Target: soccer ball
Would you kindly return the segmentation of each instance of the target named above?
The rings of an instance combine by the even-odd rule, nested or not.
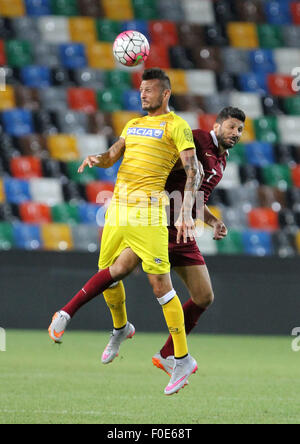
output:
[[[128,30],[118,35],[114,42],[113,49],[113,53],[116,60],[122,64],[129,67],[136,66],[145,61],[149,54],[150,48],[149,43],[146,37],[141,33],[137,31],[133,30]]]

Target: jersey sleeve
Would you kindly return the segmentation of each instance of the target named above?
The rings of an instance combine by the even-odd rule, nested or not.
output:
[[[194,140],[192,131],[189,125],[185,120],[180,118],[181,119],[176,120],[172,133],[172,137],[175,144],[179,152],[183,151],[183,150],[191,148],[195,148]]]
[[[125,126],[120,136],[121,138],[126,139],[127,133],[127,131],[130,126],[135,119],[131,120],[125,125]]]

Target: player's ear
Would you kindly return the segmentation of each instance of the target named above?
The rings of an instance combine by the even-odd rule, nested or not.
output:
[[[217,134],[218,136],[219,132],[221,126],[220,123],[218,123],[216,122],[213,127],[213,129],[216,135]]]
[[[171,95],[171,90],[167,89],[164,91],[164,98],[168,100],[170,99]]]

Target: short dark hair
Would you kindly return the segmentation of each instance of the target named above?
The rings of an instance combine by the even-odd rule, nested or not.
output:
[[[218,115],[216,121],[216,122],[221,124],[226,120],[230,118],[235,118],[243,122],[245,122],[246,118],[246,116],[244,112],[238,108],[232,107],[227,107],[223,109],[222,109]]]
[[[158,68],[149,68],[144,71],[142,78],[142,80],[152,80],[156,79],[160,80],[164,90],[167,89],[171,89],[171,84],[170,79],[168,76],[162,69]]]

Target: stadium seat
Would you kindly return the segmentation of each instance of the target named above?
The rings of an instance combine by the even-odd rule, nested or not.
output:
[[[277,72],[281,74],[291,75],[294,68],[300,66],[300,48],[277,48],[273,50],[274,60],[276,64],[277,68]]]
[[[38,18],[38,27],[41,34],[42,40],[49,43],[68,43],[71,39],[69,29],[69,25],[67,17],[58,17],[51,15],[53,16],[42,17]]]
[[[197,112],[189,111],[185,111],[181,112],[177,112],[177,115],[184,119],[190,126],[192,130],[198,128],[198,114]]]
[[[150,44],[150,38],[148,21],[146,20],[132,19],[134,20],[126,20],[122,21],[121,26],[121,30],[122,32],[130,30],[134,30],[139,32],[143,34],[147,39]]]
[[[217,47],[222,47],[229,46],[229,43],[227,34],[226,30],[223,25],[216,23],[215,23],[208,25],[204,26],[204,33],[205,43],[210,46]],[[198,44],[202,47],[202,41],[200,40]]]
[[[5,193],[4,188],[3,179],[1,176],[0,181],[0,204],[3,204],[5,200]]]
[[[51,1],[49,0],[25,0],[26,10],[27,15],[36,17],[37,16],[47,16],[51,15]]]
[[[250,66],[251,71],[258,72],[270,73],[276,71],[276,65],[273,54],[275,53],[272,50],[268,49],[255,49],[257,50],[252,50],[249,52]]]
[[[212,2],[209,0],[203,0],[200,2],[197,0],[183,0],[182,5],[186,22],[197,23],[203,25],[210,24],[215,22],[214,12]]]
[[[242,209],[242,212],[248,211],[252,208],[254,208],[258,206],[257,186],[251,183],[245,184],[241,186],[241,185],[226,189],[226,199],[229,206],[233,208],[238,208]]]
[[[284,102],[283,106],[286,113],[286,114],[290,115],[299,116],[300,114],[300,97],[299,95],[297,96],[284,98]]]
[[[191,70],[186,72],[186,79],[189,90],[190,93],[202,96],[211,95],[216,94],[217,90],[216,77],[214,72],[209,70]]]
[[[18,40],[23,40],[30,41],[33,45],[39,41],[41,37],[37,24],[36,18],[28,16],[18,17],[11,20],[11,26],[14,33],[14,37]]]
[[[40,101],[41,101],[42,109],[51,111],[55,111],[63,109],[67,110],[67,92],[65,88],[59,87],[51,87],[49,88],[44,88],[39,91]]]
[[[29,110],[19,109],[16,108],[11,110],[3,111],[2,115],[2,119],[4,126],[5,130],[8,134],[16,137],[32,133],[34,132],[34,128],[33,123],[32,114]]]
[[[87,67],[83,68],[78,68],[73,71],[73,73],[74,79],[77,85],[84,88],[97,90],[102,89],[104,89],[105,81],[105,76],[104,71]]]
[[[59,110],[55,116],[55,122],[58,128],[60,133],[76,135],[80,134],[84,134],[87,132],[88,124],[88,115],[84,112],[67,110],[69,111]]]
[[[263,113],[262,104],[261,105],[260,95],[256,93],[236,92],[232,92],[230,95],[230,105],[245,110],[247,117],[253,119],[261,117]]]
[[[50,135],[47,139],[48,148],[52,158],[57,160],[64,161],[68,161],[75,160],[79,159],[80,155],[78,150],[76,138],[75,136],[62,134],[56,135]]]
[[[59,52],[57,44],[53,43],[46,42],[38,40],[34,43],[33,48],[33,52],[34,60],[36,64],[50,68],[55,68],[60,65],[61,62],[59,56]]]
[[[83,184],[85,185],[90,182],[98,179],[97,169],[95,168],[89,169],[91,168],[85,168],[84,172],[82,173],[78,173],[78,169],[82,162],[80,161],[72,161],[66,163],[66,171],[69,178],[73,181],[77,183]]]
[[[264,231],[254,230],[245,230],[242,234],[243,243],[244,245],[244,249],[245,253],[249,255],[260,256],[268,256],[273,254],[273,250],[272,237],[270,233]]]
[[[66,69],[60,65],[51,69],[51,81],[54,87],[55,86],[60,86],[64,88],[70,87],[74,87],[74,82],[71,78],[72,74],[72,70]]]
[[[26,65],[30,65],[33,61],[32,52],[32,47],[30,41],[12,39],[14,40],[9,40],[5,41],[5,50],[7,62],[9,66],[18,68],[22,67]]]
[[[72,181],[68,181],[65,183],[63,183],[62,188],[63,197],[66,202],[74,203],[78,203],[82,202],[86,200],[85,190],[85,186],[74,182]]]
[[[257,73],[253,72],[254,73],[243,73],[238,76],[239,85],[240,87],[240,91],[245,92],[252,92],[263,95],[266,95],[268,90],[267,85],[267,78],[265,73],[261,72]]]
[[[19,108],[23,108],[27,109],[31,111],[37,111],[40,107],[39,93],[37,88],[33,88],[21,85],[17,85],[16,87],[15,85],[15,92],[16,106]]]
[[[262,6],[262,2],[259,0],[248,0],[242,3],[238,0],[234,0],[234,10],[236,11],[238,20],[245,22],[262,23],[266,22],[264,11]]]
[[[280,211],[278,215],[279,217],[279,223],[282,230],[284,230],[286,227],[291,228],[297,228],[297,223],[295,214],[291,209],[285,208]]]
[[[242,235],[241,231],[231,229],[228,234],[225,238],[217,242],[218,252],[220,254],[243,254],[244,250],[243,242],[242,241]]]
[[[87,66],[87,61],[85,52],[85,48],[84,44],[80,43],[68,43],[64,44],[60,44],[59,47],[60,60],[63,66],[70,69],[74,69],[83,68]]]
[[[100,135],[88,134],[80,134],[76,136],[76,144],[80,159],[83,159],[90,155],[95,154],[100,154],[105,152],[108,148],[108,143],[107,139],[104,135],[98,134]]]
[[[140,91],[133,89],[127,89],[129,90],[124,90],[122,96],[122,107],[124,110],[131,111],[136,111],[137,113],[141,113],[143,112],[142,107],[140,95]]]
[[[201,231],[196,229],[196,241],[199,248],[202,253],[206,255],[215,255],[217,252],[217,247],[216,242],[213,238],[213,231],[210,229],[204,229]]]
[[[13,178],[4,178],[3,181],[4,189],[7,203],[20,204],[21,202],[28,201],[32,199],[28,181]]]
[[[279,48],[284,46],[283,35],[281,26],[265,23],[263,24],[258,24],[257,29],[259,41],[259,46],[262,48],[267,48],[271,49],[275,48]]]
[[[252,210],[248,213],[249,228],[260,230],[267,231],[275,231],[279,229],[278,214],[270,208],[256,208]]]
[[[75,42],[81,42],[87,44],[95,42],[97,39],[97,34],[95,20],[90,17],[73,17],[69,19],[69,28],[71,40]]]
[[[79,15],[79,11],[77,3],[77,0],[52,0],[52,6],[51,4],[53,16],[54,15],[71,16],[77,16]]]
[[[69,88],[67,91],[67,97],[68,103],[70,108],[77,111],[81,111],[87,113],[94,112],[98,109],[95,91],[93,89],[81,88]]]
[[[290,6],[289,1],[275,0],[271,0],[264,3],[265,14],[266,16],[266,21],[271,24],[282,25],[288,24],[292,22],[291,15]]]
[[[134,19],[134,13],[131,0],[102,0],[102,5],[104,12],[104,16],[112,20],[130,20]]]
[[[24,16],[26,12],[25,7],[24,1],[22,0],[0,0],[0,15],[4,17],[12,17],[10,18]]]
[[[191,50],[190,48],[187,48],[184,46],[177,45],[179,46],[173,46],[169,48],[169,56],[170,64],[169,68],[179,69],[184,70],[190,70],[195,68],[195,65],[192,59]]]
[[[220,93],[207,96],[203,96],[203,99],[206,113],[211,114],[218,114],[220,111],[220,109],[224,108],[230,105],[230,98],[229,93],[226,91]]]
[[[87,53],[88,63],[89,67],[97,69],[106,69],[110,70],[115,69],[116,63],[113,56],[112,47],[112,43],[108,42],[95,42],[87,44]]]
[[[19,220],[20,218],[19,209],[18,205],[14,204],[11,204],[5,201],[1,202],[0,200],[0,221],[3,222],[15,222]],[[4,180],[1,180],[3,187],[4,188],[3,181]],[[4,189],[3,189],[3,193],[4,193]],[[2,196],[5,197],[4,195]]]
[[[267,94],[261,98],[262,105],[264,113],[267,117],[269,115],[273,116],[277,116],[283,114],[284,112],[282,101],[282,98],[273,96],[274,95]]]
[[[230,41],[230,45],[236,48],[257,48],[259,45],[257,30],[256,25],[253,23],[247,22],[249,23],[243,22],[232,22],[227,24],[227,33]]]
[[[13,247],[14,243],[13,233],[13,229],[12,225],[8,222],[0,222],[0,250],[4,250],[5,251],[9,250]]]
[[[206,107],[204,101],[204,97],[188,93],[186,94],[178,94],[171,96],[170,105],[171,107],[175,109],[176,113],[178,111],[188,111],[192,112],[203,113],[206,111]]]
[[[258,203],[257,207],[264,207],[271,208],[277,211],[286,207],[287,203],[286,195],[285,191],[278,188],[266,185],[260,185],[257,190]]]
[[[177,28],[175,23],[171,21],[158,21],[153,20],[149,22],[149,31],[151,42],[156,44],[160,44],[162,40],[165,46],[175,46],[179,44],[179,40]]]
[[[32,65],[22,67],[20,75],[21,75],[22,83],[27,86],[33,88],[42,88],[51,86],[50,70],[48,67],[42,66]]]
[[[298,165],[293,168],[292,169],[292,175],[293,185],[296,187],[300,188],[300,165]]]
[[[129,121],[139,116],[136,112],[128,111],[116,111],[112,113],[112,124],[114,131],[114,133],[118,136],[120,136],[124,128]]]
[[[295,237],[295,241],[298,254],[300,253],[300,230],[299,230],[296,235]]]
[[[283,27],[282,32],[284,45],[282,46],[287,47],[298,48],[299,44],[300,34],[300,27],[297,25],[287,25]]]
[[[259,167],[263,167],[272,164],[274,164],[274,160],[273,145],[267,142],[259,142],[255,142],[246,144],[246,158],[248,163]]]
[[[6,60],[5,47],[4,40],[0,40],[0,66],[2,66],[6,64]]]
[[[116,87],[121,88],[128,89],[132,88],[132,76],[128,71],[124,71],[115,69],[116,70],[108,70],[103,73],[103,79],[104,83],[107,88],[112,88]],[[135,89],[139,89],[139,86]]]
[[[292,182],[291,171],[289,166],[285,165],[273,164],[275,165],[270,165],[262,168],[262,177],[265,184],[270,186],[277,187],[284,190],[292,186]]]
[[[88,202],[95,204],[96,203],[103,204],[103,200],[101,199],[109,197],[107,196],[112,196],[114,188],[114,183],[112,182],[94,181],[86,185],[86,193]],[[102,195],[100,194],[103,193]]]
[[[272,143],[278,143],[279,141],[279,137],[277,125],[277,117],[275,116],[264,116],[253,120],[255,130],[256,138],[259,141],[267,142]]]
[[[222,181],[219,183],[219,187],[225,189],[237,187],[240,185],[240,178],[239,169],[238,165],[231,162],[227,164]]]
[[[300,121],[300,117],[298,116],[283,116],[283,115],[278,117],[278,128],[281,142],[285,144],[295,145],[299,145],[299,135]]]
[[[114,42],[115,38],[121,33],[121,21],[108,19],[107,17],[103,17],[96,20],[96,28],[98,39],[99,41],[106,42]]]
[[[300,25],[300,9],[299,2],[293,1],[295,2],[291,2],[291,8],[292,20],[295,25]]]
[[[177,23],[178,43],[171,46],[180,46],[188,48],[196,48],[199,46],[203,46],[207,43],[205,39],[204,30],[203,26],[198,24],[183,22]]]
[[[19,209],[20,215],[22,221],[28,224],[37,224],[48,223],[52,222],[50,207],[46,204],[34,202],[24,202],[19,205]]]
[[[111,113],[107,112],[96,111],[98,112],[94,113],[88,114],[88,130],[87,132],[91,134],[102,134],[108,137],[112,137],[113,135]]]
[[[292,87],[293,78],[291,75],[277,74],[269,74],[267,79],[269,91],[271,95],[282,97],[287,97],[295,95],[295,92]]]
[[[27,250],[36,250],[42,248],[42,243],[40,233],[40,227],[39,225],[20,223],[16,223],[18,224],[14,224],[13,229],[14,247]]]
[[[233,2],[230,1],[232,0],[215,0],[213,3],[215,14],[216,21],[221,24],[234,21],[237,18],[233,7]]]
[[[35,202],[44,203],[50,206],[62,203],[63,201],[62,187],[59,179],[49,178],[38,178],[36,179],[31,179],[29,182],[29,187],[32,198],[28,200],[31,200]]]
[[[122,102],[123,98],[123,93],[124,89],[114,88],[109,88],[102,91],[98,91],[97,94],[98,106],[101,111],[106,112],[112,112],[122,110],[123,108]]]
[[[99,210],[100,206],[96,204],[86,202],[78,204],[78,212],[79,216],[80,224],[91,225],[96,225],[97,219],[97,214]]]
[[[222,52],[221,54],[223,61],[224,70],[230,73],[236,74],[247,73],[251,71],[248,51],[242,49],[230,47],[222,48]]]
[[[100,240],[99,226],[92,227],[89,225],[79,224],[81,225],[72,226],[72,237],[75,251],[84,251],[88,252],[93,253],[99,250]]]
[[[162,69],[167,69],[171,68],[171,65],[169,56],[168,47],[163,44],[152,44],[151,46],[151,50],[147,59],[145,63],[145,69],[150,68],[154,66],[158,66]]]
[[[274,148],[276,163],[286,164],[291,166],[298,162],[298,155],[297,151],[298,151],[297,147],[292,146],[287,144],[280,143],[275,145]]]
[[[55,122],[55,113],[41,108],[40,110],[36,111],[33,112],[34,125],[37,130],[40,134],[51,135],[58,133],[58,129]]]
[[[56,251],[65,251],[73,249],[73,242],[71,228],[68,224],[56,224],[43,224],[41,227],[41,236],[44,247],[45,250]]]
[[[88,16],[97,18],[103,16],[103,12],[101,4],[98,0],[77,0],[78,3],[79,13],[80,16]]]
[[[79,218],[78,209],[77,205],[72,204],[63,202],[65,203],[63,203],[54,205],[51,207],[51,211],[52,219],[54,223],[64,223],[69,225],[73,225],[79,223]]]
[[[217,115],[215,114],[202,114],[198,116],[199,129],[209,132],[212,131],[214,124],[215,124]]]
[[[115,184],[117,177],[117,175],[122,159],[121,159],[117,161],[112,167],[104,169],[102,168],[98,168],[97,171],[98,180],[100,180],[106,182],[114,182]]]
[[[221,56],[221,50],[217,47],[202,47],[196,46],[198,47],[190,51],[194,62],[197,69],[207,70],[211,70],[217,72],[221,72],[223,67]]]
[[[233,148],[235,149],[230,150],[229,156],[227,159],[228,162],[233,162],[239,165],[247,163],[246,162],[246,147],[245,143],[240,142]]]
[[[12,176],[19,179],[23,179],[27,180],[31,178],[38,177],[42,177],[42,169],[40,159],[36,157],[16,157],[11,160],[10,165],[10,169]]]
[[[283,231],[279,231],[277,232],[272,234],[272,241],[274,248],[274,253],[278,256],[282,258],[290,257],[294,257],[296,253],[296,248],[294,238],[294,236],[290,234],[282,232]]]
[[[4,88],[6,89],[3,91],[0,90],[0,111],[12,109],[16,107],[16,102],[14,89],[12,86],[8,85]]]

